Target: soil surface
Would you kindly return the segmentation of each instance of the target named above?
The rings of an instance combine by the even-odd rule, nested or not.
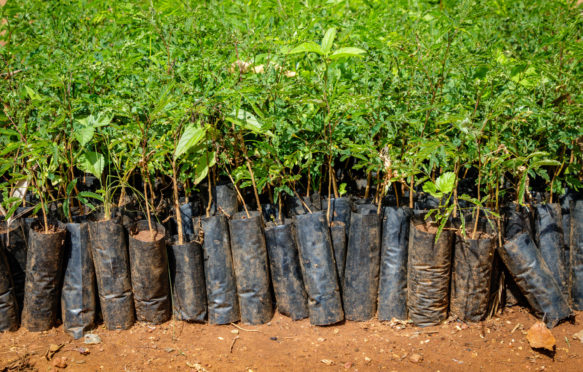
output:
[[[372,370],[401,371],[409,370],[454,371],[494,370],[498,371],[580,371],[583,360],[583,343],[572,336],[583,329],[583,312],[577,313],[574,322],[563,323],[551,330],[557,342],[554,355],[531,350],[526,339],[526,332],[537,320],[525,308],[510,308],[501,315],[482,323],[466,324],[456,321],[451,321],[439,326],[423,328],[397,322],[350,322],[328,327],[311,326],[308,319],[296,322],[277,313],[269,324],[260,326],[232,325],[219,326],[171,321],[159,326],[137,324],[128,331],[107,331],[102,325],[93,331],[101,340],[100,344],[92,345],[84,344],[83,340],[74,340],[63,332],[62,326],[47,332],[31,333],[23,329],[13,333],[0,334],[0,371],[5,367],[31,367],[40,371],[61,370],[57,365],[73,371],[150,371],[173,370],[198,371],[269,371],[282,370],[305,371],[323,370],[338,371],[367,371]],[[62,345],[50,362],[45,357],[52,344],[54,349]]]
[[[155,231],[152,232],[148,230],[144,230],[140,231],[136,234],[132,235],[132,238],[145,242],[153,242],[159,240],[161,234]]]

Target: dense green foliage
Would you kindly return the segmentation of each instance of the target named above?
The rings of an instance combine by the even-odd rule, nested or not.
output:
[[[571,1],[525,0],[463,1],[292,0],[208,1],[173,0],[157,1],[10,1],[0,11],[6,44],[0,51],[2,62],[0,132],[3,209],[8,213],[20,203],[12,191],[26,179],[38,198],[63,202],[65,209],[73,198],[88,204],[97,197],[112,205],[125,191],[133,174],[143,175],[143,191],[154,177],[175,180],[188,191],[202,181],[213,166],[213,177],[230,176],[243,190],[255,183],[259,194],[292,194],[295,190],[343,193],[345,186],[328,170],[349,165],[378,185],[377,199],[396,183],[403,192],[412,184],[430,190],[440,174],[452,172],[454,185],[468,173],[475,179],[475,190],[458,194],[478,205],[496,207],[503,196],[525,203],[534,184],[551,196],[581,185],[583,121],[583,15]],[[95,174],[102,182],[98,194],[76,191],[79,171]]]

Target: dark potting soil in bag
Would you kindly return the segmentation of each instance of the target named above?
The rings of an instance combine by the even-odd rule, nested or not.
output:
[[[568,299],[568,274],[565,267],[563,252],[564,250],[564,239],[562,227],[561,205],[553,203],[554,204],[543,204],[535,206],[535,241],[543,259],[550,270],[563,295]]]
[[[238,321],[240,318],[239,309],[233,265],[227,220],[223,215],[202,218],[201,222],[204,235],[203,251],[204,257],[204,267],[208,308],[208,318],[210,324],[227,324]]]
[[[291,218],[297,215],[302,215],[310,212],[304,207],[304,203],[308,206],[313,213],[314,210],[309,197],[303,197],[303,204],[298,197],[288,197],[285,201],[286,217]]]
[[[336,267],[338,278],[342,294],[344,283],[344,276],[346,260],[347,240],[346,228],[343,222],[339,221],[332,221],[330,225],[330,233]]]
[[[93,327],[96,319],[97,301],[97,293],[95,273],[91,250],[91,242],[88,223],[69,223],[64,226],[67,232],[65,243],[65,258],[64,262],[65,270],[61,295],[61,312],[65,331],[76,339],[82,338],[85,332]]]
[[[171,319],[171,310],[169,276],[167,254],[165,243],[165,229],[160,225],[152,222],[152,233],[149,229],[148,221],[139,221],[130,229],[129,246],[129,251],[132,287],[137,320],[154,324],[159,324]]]
[[[385,207],[382,223],[380,274],[378,298],[378,316],[379,320],[390,320],[394,318],[402,320],[407,320],[407,257],[409,233],[409,226],[410,210],[407,208],[401,208]]]
[[[583,310],[583,200],[578,200],[572,204],[571,214],[570,243],[571,248],[570,252],[571,272],[570,270],[571,293],[571,299],[574,310]]]
[[[90,246],[96,274],[98,292],[101,310],[106,328],[110,330],[127,329],[133,325],[135,320],[133,295],[131,285],[129,259],[128,255],[126,235],[124,228],[119,222],[120,218],[89,222],[89,231],[91,239]]]
[[[295,233],[300,255],[300,260],[304,282],[308,298],[308,306],[311,325],[329,325],[342,321],[344,318],[336,270],[329,231],[323,211],[310,214],[299,215],[295,217]]]
[[[381,236],[381,218],[378,214],[372,214],[352,213],[348,243],[344,276],[343,297],[344,310],[346,319],[356,321],[364,321],[370,319],[376,314],[379,277],[380,250]]]
[[[407,285],[408,289],[407,306],[409,317],[416,326],[430,326],[439,324],[447,318],[447,314],[449,302],[449,291],[451,268],[453,233],[449,230],[443,230],[436,242],[437,227],[434,223],[423,221],[423,217],[420,215],[413,218],[410,229],[408,252]]]
[[[249,212],[249,218],[245,212],[235,214],[229,222],[230,229],[231,249],[234,267],[240,309],[241,321],[248,324],[265,324],[273,317],[273,308],[270,287],[269,271],[266,244],[263,232],[262,219],[259,212]]]
[[[464,321],[477,322],[486,318],[488,312],[494,255],[496,248],[496,235],[480,232],[472,239],[472,233],[467,231],[465,237],[459,233],[455,235],[455,240],[450,305],[450,310],[453,315]]]
[[[13,291],[17,301],[19,312],[22,311],[24,299],[24,291],[26,275],[27,243],[27,237],[28,233],[25,232],[26,227],[23,220],[19,219],[11,223],[8,229],[5,223],[0,223],[0,247],[3,247],[9,269],[11,273],[13,284]]]
[[[51,329],[55,324],[58,316],[60,295],[60,285],[62,277],[62,267],[63,251],[66,234],[65,230],[55,228],[46,233],[43,227],[33,226],[30,230],[27,262],[24,306],[22,316],[22,323],[25,328],[33,332],[45,331]]]
[[[205,322],[207,314],[207,298],[204,273],[204,260],[201,246],[196,242],[190,242],[179,245],[175,244],[169,246],[168,253],[170,268],[172,288],[173,310],[174,316],[179,320],[194,322]]]
[[[560,321],[570,316],[572,313],[566,298],[561,293],[560,289],[551,272],[544,261],[539,250],[528,233],[522,233],[517,235],[512,239],[507,241],[502,247],[498,247],[498,251],[505,265],[526,298],[531,307],[538,316],[542,317],[548,327],[552,328]]]
[[[282,314],[290,317],[294,320],[305,319],[308,315],[308,302],[301,271],[298,249],[293,232],[293,225],[287,222],[282,225],[265,228],[265,236],[271,271],[271,275],[278,311]]]
[[[13,280],[12,279],[9,266],[5,255],[3,246],[0,246],[0,332],[9,331],[16,331],[19,326],[19,310],[14,290]]]
[[[262,204],[262,212],[263,220],[264,220],[266,224],[271,222],[274,223],[279,220],[279,213],[278,206],[273,204],[267,203],[266,204]]]
[[[355,204],[355,211],[360,214],[365,215],[377,214],[378,207],[376,205],[368,203],[364,203],[362,204]]]

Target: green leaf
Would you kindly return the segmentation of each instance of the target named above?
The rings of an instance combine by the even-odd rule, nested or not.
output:
[[[87,127],[82,127],[76,130],[74,134],[75,138],[79,143],[82,147],[83,147],[92,140],[93,136],[94,136],[95,128],[91,126],[85,126]]]
[[[98,178],[100,178],[105,166],[105,159],[103,155],[99,153],[90,151],[86,151],[79,157],[78,162],[78,168],[83,171],[91,174]]]
[[[205,135],[205,128],[199,125],[188,125],[182,135],[175,150],[174,157],[175,160],[187,152],[199,143],[201,142]]]
[[[428,181],[423,184],[423,190],[424,192],[429,194],[436,198],[440,199],[443,195],[442,193],[437,191],[436,185],[432,182],[430,181]]]
[[[332,53],[329,58],[333,60],[345,57],[362,57],[362,53],[363,54],[367,53],[363,50],[358,48],[352,47],[344,47],[346,48],[342,48],[338,49]]]
[[[207,175],[210,168],[215,165],[216,161],[216,156],[215,152],[211,152],[213,153],[208,153],[200,157],[200,158],[195,171],[195,178],[193,181],[193,185],[199,184]]]
[[[445,194],[451,193],[453,190],[455,186],[456,175],[452,172],[446,172],[438,177],[435,185],[437,189],[441,192]]]
[[[323,50],[324,54],[328,54],[331,50],[334,40],[336,36],[337,32],[336,28],[332,27],[334,28],[329,28],[326,32],[321,42],[321,49]]]
[[[320,55],[324,55],[325,53],[322,49],[317,43],[313,42],[305,42],[294,48],[290,51],[287,53],[290,54],[308,53],[311,52],[316,53]]]
[[[79,197],[86,198],[92,198],[100,201],[103,202],[103,200],[104,200],[102,196],[93,192],[87,191],[83,191],[78,193]]]

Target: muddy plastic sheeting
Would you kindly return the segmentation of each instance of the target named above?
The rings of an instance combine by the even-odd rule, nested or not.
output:
[[[63,250],[66,234],[65,230],[47,233],[40,232],[33,227],[29,233],[29,245],[27,262],[24,306],[22,316],[22,325],[30,331],[36,332],[49,330],[55,325],[59,310],[60,290],[59,286],[61,282]]]
[[[139,221],[130,229],[129,246],[129,251],[132,287],[137,320],[154,324],[159,324],[171,319],[171,307],[168,263],[165,242],[165,230],[160,224],[152,223],[152,228],[157,234],[154,240],[141,240],[135,238],[135,234],[142,232],[148,232],[148,221]]]
[[[308,304],[307,295],[305,291],[301,270],[298,250],[293,231],[293,226],[289,221],[284,224],[266,228],[265,233],[266,242],[270,264],[272,281],[278,310],[281,314],[288,316],[294,320],[305,319],[308,315]]]
[[[302,272],[305,286],[308,297],[308,303],[310,322],[314,325],[329,325],[342,321],[344,317],[341,300],[340,293],[329,230],[324,213],[318,212],[310,214],[299,215],[295,217],[295,235],[299,250]]]
[[[269,269],[266,245],[262,224],[262,218],[259,212],[250,212],[250,218],[244,211],[234,215],[229,222],[230,229],[231,249],[235,273],[238,299],[240,308],[241,322],[254,325],[266,323],[271,320],[273,313],[273,307],[270,289]]]
[[[67,223],[65,227],[67,234],[65,245],[65,271],[61,296],[61,312],[65,331],[76,339],[82,338],[85,332],[93,327],[96,319],[97,299],[97,293],[95,273],[90,244],[89,225],[85,223]]]
[[[352,213],[348,243],[344,276],[343,297],[344,312],[346,319],[356,321],[365,321],[371,318],[376,314],[379,277],[380,247],[381,241],[381,216],[376,214],[376,208],[375,213],[371,214]]]
[[[88,223],[91,240],[91,249],[96,275],[98,292],[101,310],[106,328],[110,330],[127,329],[133,325],[135,320],[134,309],[134,304],[131,284],[128,252],[127,247],[126,234],[118,218],[114,219]]]
[[[0,332],[9,331],[16,331],[19,326],[19,312],[12,279],[9,266],[5,255],[3,246],[0,246]]]
[[[571,236],[570,240],[571,254],[570,276],[571,284],[571,298],[573,306],[575,310],[583,310],[583,200],[579,200],[571,204],[573,207],[571,211],[571,229],[570,227]]]
[[[423,221],[422,217],[416,217],[411,221],[408,250],[408,263],[407,284],[408,288],[407,305],[409,317],[416,326],[430,326],[439,324],[447,318],[449,301],[449,292],[453,237],[453,232],[444,229],[436,243],[436,236],[435,229],[425,230],[428,224]]]
[[[0,230],[4,232],[0,234],[0,246],[3,247],[9,269],[12,277],[14,294],[18,304],[19,311],[22,310],[24,299],[24,291],[26,275],[27,243],[27,231],[25,234],[25,226],[24,221],[20,219],[12,222],[9,230],[4,223],[0,224]]]
[[[544,204],[535,206],[535,241],[547,266],[550,270],[561,291],[566,298],[568,298],[568,288],[567,284],[568,280],[563,254],[564,248],[564,238],[563,234],[561,208],[559,204]]]
[[[204,270],[204,260],[201,245],[195,242],[191,242],[180,245],[176,244],[171,245],[168,250],[172,286],[173,312],[175,317],[179,320],[194,322],[205,322],[207,314],[207,303]]]
[[[484,234],[480,233],[476,239],[471,239],[469,234],[465,237],[460,234],[456,234],[455,241],[451,291],[450,310],[453,315],[464,321],[479,322],[487,316],[494,255],[496,248],[496,236],[491,234]]]
[[[384,210],[384,216],[382,222],[381,256],[380,267],[380,274],[378,298],[378,316],[379,320],[390,320],[394,318],[402,320],[407,320],[407,259],[409,232],[409,225],[410,210],[407,208],[400,208],[386,207]]]
[[[208,315],[209,323],[214,324],[227,324],[238,321],[240,318],[239,309],[230,243],[228,225],[225,216],[212,216],[201,220],[202,227],[204,234],[203,252],[204,254],[204,267],[208,308]]]
[[[571,312],[567,300],[562,294],[558,285],[549,269],[543,259],[539,250],[528,233],[521,233],[505,243],[502,247],[498,247],[499,254],[508,270],[512,275],[531,307],[538,316],[542,317],[548,327],[552,328],[560,321],[570,316]]]

